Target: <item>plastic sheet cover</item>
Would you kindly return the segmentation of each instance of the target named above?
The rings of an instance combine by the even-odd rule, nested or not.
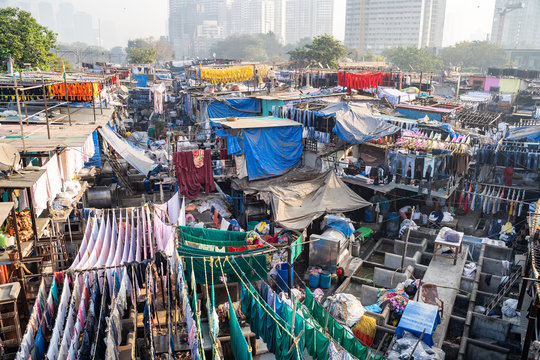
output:
[[[113,130],[108,126],[105,126],[99,129],[99,131],[106,141],[113,147],[115,151],[131,165],[135,168],[142,174],[146,176],[152,169],[155,163],[150,158],[146,156],[144,152],[134,146],[126,140],[122,138]]]
[[[222,99],[209,102],[207,111],[209,119],[215,118],[238,117],[249,117],[258,115],[261,111],[261,104],[259,99],[241,98],[239,99]]]
[[[302,126],[290,126],[286,127],[243,129],[244,146],[249,180],[256,180],[285,174],[288,170],[300,166],[303,148],[302,141]]]
[[[514,128],[510,129],[505,139],[511,140],[515,140],[526,139],[530,141],[540,141],[540,126],[536,125],[537,126],[529,126]]]
[[[383,122],[374,117],[366,104],[357,104],[341,102],[327,107],[319,112],[325,116],[335,116],[336,120],[335,126],[333,132],[337,134],[339,138],[348,143],[353,144],[361,144],[372,140],[376,140],[385,136],[391,135],[399,131],[400,128],[386,122]]]

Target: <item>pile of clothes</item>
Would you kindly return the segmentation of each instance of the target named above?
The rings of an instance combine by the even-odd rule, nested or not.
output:
[[[400,316],[405,308],[409,300],[409,297],[405,291],[401,289],[380,289],[377,294],[378,300],[377,305],[382,309],[388,303],[395,317]]]
[[[33,235],[31,216],[30,209],[27,209],[22,211],[16,212],[17,226],[21,242],[27,241],[31,239]],[[8,224],[6,230],[10,236],[15,236],[15,231],[13,217],[9,216],[8,220]]]

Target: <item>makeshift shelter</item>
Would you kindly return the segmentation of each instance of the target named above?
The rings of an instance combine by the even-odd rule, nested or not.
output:
[[[332,171],[314,176],[309,173],[303,173],[299,171],[290,173],[280,179],[277,186],[275,181],[261,181],[253,182],[237,181],[236,186],[242,187],[244,191],[270,192],[273,211],[275,221],[286,228],[298,230],[303,230],[316,218],[326,213],[330,213],[351,211],[371,205],[371,204],[358,195],[352,190]]]
[[[368,108],[366,104],[359,104],[340,102],[342,103],[333,104],[318,112],[326,116],[335,116],[336,122],[333,132],[337,134],[341,139],[348,143],[355,144],[360,144],[386,136],[391,135],[401,130],[400,128],[388,123],[382,122],[375,118],[372,113]]]
[[[302,124],[289,120],[276,118],[271,117],[258,117],[242,118],[235,121],[228,121],[224,119],[214,119],[212,124],[218,136],[227,138],[227,151],[229,155],[245,155],[244,164],[247,168],[247,174],[250,180],[255,180],[267,178],[284,174],[291,169],[300,165],[302,154]]]
[[[103,137],[114,149],[117,153],[142,174],[146,176],[153,169],[154,162],[144,154],[144,152],[134,146],[126,140],[120,137],[113,129],[108,126],[104,126],[98,130]]]
[[[379,88],[378,93],[379,98],[386,98],[390,103],[394,105],[398,104],[402,102],[406,102],[411,101],[416,99],[416,94],[411,94],[392,88]]]
[[[261,111],[261,103],[259,99],[245,98],[231,98],[227,99],[221,98],[217,98],[217,99],[210,101],[207,108],[208,116],[210,119],[232,117],[249,117],[258,115]]]

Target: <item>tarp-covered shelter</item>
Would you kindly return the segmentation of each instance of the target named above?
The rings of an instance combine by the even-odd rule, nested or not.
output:
[[[525,139],[529,141],[540,141],[540,126],[536,125],[535,126],[531,126],[519,127],[510,129],[506,137],[507,140],[520,140]]]
[[[144,152],[134,146],[126,140],[122,138],[113,130],[108,126],[104,126],[98,130],[103,137],[114,149],[117,153],[142,174],[146,176],[152,169],[155,163],[150,158],[146,156]]]
[[[209,119],[232,117],[248,117],[257,116],[261,111],[261,104],[260,100],[251,98],[231,98],[227,99],[222,98],[209,101],[207,110]]]
[[[291,169],[300,166],[303,148],[302,141],[302,128],[301,124],[291,120],[270,117],[259,117],[241,118],[234,121],[228,121],[224,119],[214,119],[212,125],[216,130],[216,134],[221,137],[227,138],[227,150],[229,155],[245,155],[245,160],[249,180],[257,180],[282,175]]]
[[[394,88],[389,88],[383,87],[378,89],[378,94],[379,98],[387,98],[388,102],[394,105],[398,104],[402,102],[406,102],[411,101],[416,99],[416,94],[410,94],[399,90]]]
[[[332,170],[321,174],[308,173],[300,171],[294,171],[278,179],[249,182],[244,180],[235,180],[235,185],[246,192],[269,192],[271,196],[271,203],[276,223],[289,229],[302,230],[308,226],[313,220],[326,213],[346,212],[372,205],[358,195],[344,183]]]
[[[378,139],[398,132],[401,129],[389,123],[379,121],[372,113],[366,104],[360,104],[340,102],[329,106],[318,112],[326,116],[335,116],[336,123],[333,131],[344,141],[351,144],[361,144],[369,141]]]

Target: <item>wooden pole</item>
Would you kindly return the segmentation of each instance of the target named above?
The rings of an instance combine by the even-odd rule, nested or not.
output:
[[[409,238],[410,233],[410,229],[412,224],[410,224],[407,230],[406,238],[405,239],[404,244],[404,248],[402,257],[401,262],[401,269],[404,269],[404,264],[407,251],[408,240]],[[412,208],[411,217],[411,223],[412,223],[415,210],[415,209],[414,205]]]
[[[69,124],[70,126],[72,125],[70,109],[70,102],[69,97],[67,84],[67,80],[65,76],[64,77],[64,82],[66,101],[67,101],[68,115]]]
[[[42,88],[43,90],[43,96],[45,112],[46,121],[47,131],[47,136],[50,141],[51,137],[50,130],[50,125],[48,115],[47,98],[45,85],[44,84]],[[43,77],[42,80],[43,82]]]
[[[19,94],[16,75],[14,75],[14,83],[16,99],[17,107],[18,111],[19,121],[21,132],[21,137],[23,148],[23,152],[26,153],[25,139],[24,132],[24,128],[22,118]]]
[[[26,97],[25,93],[24,88],[21,90],[22,96],[22,101],[25,115],[26,125],[29,125],[29,122],[27,108],[25,98]]]

